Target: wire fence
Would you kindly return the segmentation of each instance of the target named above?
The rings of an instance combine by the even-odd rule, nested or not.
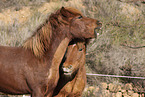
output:
[[[126,76],[113,75],[109,75],[101,74],[94,74],[86,73],[87,76],[97,76],[106,77],[110,77],[121,78],[125,78],[138,79],[145,79],[145,77],[138,77]]]

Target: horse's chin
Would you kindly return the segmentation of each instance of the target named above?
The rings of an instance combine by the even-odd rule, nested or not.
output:
[[[73,70],[68,68],[63,68],[63,72],[66,73],[72,73]]]
[[[98,31],[95,30],[94,33],[96,39],[99,34]]]
[[[99,31],[100,33],[99,29],[95,29],[94,32],[95,37],[96,39],[98,35],[99,36],[100,35]]]
[[[71,75],[73,73],[64,73],[64,75]]]

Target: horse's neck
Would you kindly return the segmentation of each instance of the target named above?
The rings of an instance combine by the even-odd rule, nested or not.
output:
[[[55,66],[60,65],[62,59],[65,53],[69,43],[69,39],[68,38],[64,38],[60,43],[55,52],[52,60],[52,65]]]
[[[56,37],[52,39],[54,40],[53,41],[48,52],[48,59],[49,61],[48,65],[52,67],[51,68],[59,69],[59,66],[65,53],[67,48],[70,41],[70,39],[66,37],[60,37],[62,38],[58,37],[59,38]]]

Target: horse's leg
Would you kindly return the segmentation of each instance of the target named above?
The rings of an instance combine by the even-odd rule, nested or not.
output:
[[[53,93],[53,91],[51,91],[51,93],[50,91],[46,97],[52,97]]]

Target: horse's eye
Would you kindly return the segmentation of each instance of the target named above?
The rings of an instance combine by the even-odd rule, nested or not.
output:
[[[81,14],[78,18],[78,19],[82,19],[82,18]]]

